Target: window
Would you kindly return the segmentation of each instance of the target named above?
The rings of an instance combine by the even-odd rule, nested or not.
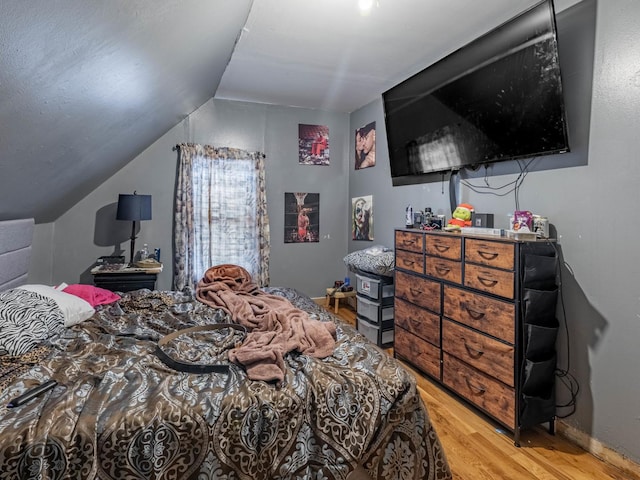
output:
[[[248,271],[257,284],[263,286],[268,284],[269,233],[264,182],[264,155],[236,149],[218,148],[189,144],[180,144],[180,164],[176,202],[174,236],[176,247],[175,255],[174,288],[181,289],[187,286],[195,287],[209,267],[226,263],[240,265]]]

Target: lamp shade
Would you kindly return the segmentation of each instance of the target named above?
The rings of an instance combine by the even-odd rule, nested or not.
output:
[[[134,194],[119,194],[117,209],[116,219],[133,221],[148,220],[152,219],[151,210],[151,195],[139,195],[134,192]]]

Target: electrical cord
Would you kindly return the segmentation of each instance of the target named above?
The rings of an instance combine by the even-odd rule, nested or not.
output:
[[[575,413],[577,402],[577,398],[580,388],[579,383],[570,372],[570,350],[569,333],[562,287],[562,275],[561,268],[558,266],[557,275],[557,285],[560,298],[560,303],[567,343],[566,347],[567,357],[566,361],[567,367],[564,369],[556,367],[554,371],[554,375],[564,386],[569,392],[569,400],[564,403],[555,405],[556,409],[562,409],[569,408],[569,413],[560,414],[556,413],[556,418],[564,419]],[[555,242],[547,241],[546,243],[553,248],[556,258],[561,260],[561,256],[559,251]],[[523,319],[526,312],[524,302],[520,302],[520,306]],[[526,345],[526,332],[523,327],[521,336],[522,336],[523,345]],[[526,360],[523,354],[521,367],[521,371],[524,371]],[[521,278],[521,282],[524,281],[524,269],[522,269]],[[570,266],[562,260],[563,264],[571,271]]]
[[[556,409],[570,409],[568,412],[560,415],[556,413],[556,417],[563,419],[568,417],[575,413],[577,402],[577,397],[580,390],[580,386],[577,380],[570,372],[570,339],[563,293],[562,282],[562,273],[560,265],[558,268],[558,289],[560,297],[560,303],[562,314],[562,320],[566,337],[566,369],[556,367],[554,373],[557,379],[562,383],[569,393],[569,399],[566,403],[556,404]],[[503,197],[512,193],[514,194],[515,210],[520,210],[519,199],[520,189],[530,171],[529,168],[538,157],[533,157],[523,164],[522,161],[518,160],[520,171],[516,179],[499,186],[490,186],[488,180],[488,166],[485,164],[485,175],[483,179],[485,185],[475,185],[465,179],[460,178],[460,183],[476,193],[481,194],[489,194],[499,197]],[[562,259],[555,242],[547,242],[555,251],[556,258]],[[572,273],[572,269],[568,263],[561,259],[563,265]],[[500,191],[507,188],[509,189],[504,192]],[[450,194],[452,189],[450,184]]]
[[[575,414],[580,386],[577,380],[570,372],[570,339],[563,293],[562,276],[561,266],[558,266],[558,287],[563,324],[566,337],[566,369],[556,367],[554,371],[555,376],[569,392],[569,401],[560,404],[556,403],[556,409],[569,409],[568,413],[556,414],[556,418],[563,419]],[[485,185],[476,185],[460,177],[460,183],[476,193],[493,195],[499,197],[503,197],[514,193],[515,211],[520,210],[519,197],[520,189],[529,172],[529,167],[538,157],[533,157],[523,164],[519,159],[518,162],[520,172],[515,180],[506,183],[497,187],[489,185],[488,176],[488,166],[485,164],[485,175],[483,179]],[[548,242],[552,246],[556,256],[568,270],[572,272],[570,265],[562,259],[555,242]],[[450,200],[453,212],[454,207],[455,193],[452,174],[450,181]],[[507,191],[501,192],[507,187]]]
[[[560,267],[558,270],[560,302],[566,339],[566,369],[556,368],[555,373],[556,377],[560,380],[569,392],[569,400],[562,404],[557,404],[555,408],[570,408],[569,412],[561,415],[555,415],[562,419],[570,416],[576,411],[577,401],[577,397],[580,390],[580,386],[578,381],[570,372],[570,362],[571,358],[570,351],[569,331],[568,326],[562,286],[562,271]],[[547,242],[553,247],[558,258],[562,258],[555,242]],[[562,259],[562,263],[571,273],[573,271],[570,265]]]
[[[458,203],[457,201],[455,187],[455,177],[460,172],[452,170],[449,180],[449,197],[451,213],[453,213],[456,208]]]
[[[504,197],[514,192],[515,198],[515,210],[519,210],[519,194],[520,188],[529,172],[529,167],[538,157],[533,157],[523,164],[522,161],[518,160],[520,171],[516,179],[499,186],[490,186],[488,180],[488,165],[485,165],[485,175],[483,178],[485,185],[476,185],[465,179],[461,179],[460,182],[475,193],[493,195],[499,197]],[[510,189],[503,192],[500,191],[506,188]]]

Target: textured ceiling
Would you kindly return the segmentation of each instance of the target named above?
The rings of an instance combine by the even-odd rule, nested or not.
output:
[[[37,223],[53,221],[137,155],[178,122],[213,96],[230,57],[236,40],[249,12],[251,0],[216,1],[194,0],[56,0],[2,0],[0,9],[0,219],[34,216]]]
[[[360,14],[357,0],[90,0],[2,0],[0,8],[0,220],[34,215],[37,223],[53,221],[211,97],[346,112],[350,112],[378,98],[383,91],[534,4],[536,0],[378,0],[368,15]],[[555,3],[572,4],[578,0],[559,0]]]

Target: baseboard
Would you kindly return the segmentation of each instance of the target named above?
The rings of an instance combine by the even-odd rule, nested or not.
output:
[[[606,446],[601,442],[595,439],[588,434],[573,427],[561,420],[556,420],[556,427],[557,433],[580,447],[597,458],[624,471],[632,472],[636,472],[640,471],[640,465],[630,459]]]

